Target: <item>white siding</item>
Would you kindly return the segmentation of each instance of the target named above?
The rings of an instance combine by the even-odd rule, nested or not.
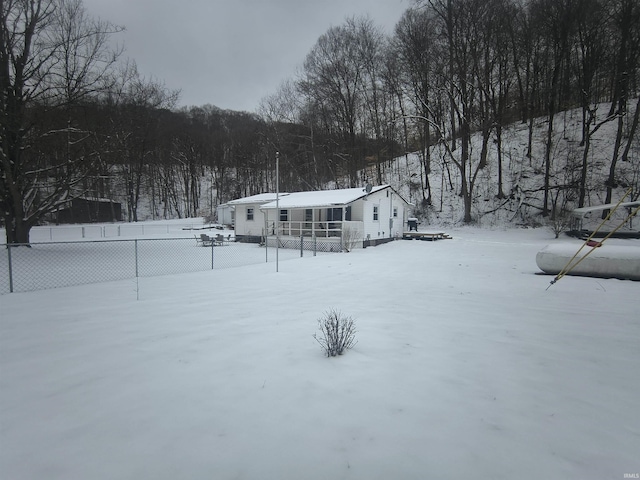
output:
[[[226,204],[222,204],[217,206],[217,223],[224,225],[232,225],[234,222],[234,211],[232,207]]]
[[[312,227],[305,224],[310,221],[306,218],[305,212],[309,207],[313,212],[313,222],[322,222],[327,220],[327,210],[334,207],[343,209],[342,219],[346,221],[345,209],[350,208],[350,222],[362,222],[363,241],[369,239],[375,241],[385,239],[401,237],[404,230],[404,225],[407,215],[407,204],[390,187],[386,186],[371,193],[346,205],[338,203],[321,206],[287,208],[287,219],[289,231],[307,229]],[[268,195],[264,194],[252,198],[242,199],[230,202],[235,206],[235,231],[237,236],[249,236],[258,237],[264,235],[265,219],[267,214],[272,226],[280,217],[280,212],[274,208],[273,201],[268,203],[269,208],[264,210],[260,209]],[[247,208],[253,208],[253,220],[247,220]],[[373,220],[374,206],[377,207],[377,220]],[[301,196],[303,192],[297,194],[291,194],[290,200],[296,195]],[[397,208],[397,216],[392,215]]]
[[[370,195],[365,199],[355,202],[362,205],[362,220],[364,224],[364,238],[373,240],[385,238],[401,237],[404,230],[404,224],[406,204],[395,192],[388,188]],[[378,206],[378,219],[374,221],[374,206]],[[397,217],[393,216],[394,208],[397,208]]]
[[[265,219],[264,214],[260,209],[260,204],[242,204],[235,206],[235,235],[256,236],[262,236],[265,224]],[[253,220],[247,220],[247,212],[249,208],[253,208]]]

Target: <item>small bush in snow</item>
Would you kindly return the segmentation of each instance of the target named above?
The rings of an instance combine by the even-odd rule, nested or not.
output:
[[[344,351],[352,347],[357,343],[355,340],[355,323],[352,317],[343,316],[341,312],[332,309],[324,313],[324,316],[318,320],[320,334],[314,334],[314,337],[321,346],[328,357],[342,355]]]
[[[342,231],[342,248],[347,252],[352,251],[356,247],[358,243],[362,241],[362,237],[360,233],[357,229],[349,227],[344,227]]]
[[[556,213],[549,219],[548,224],[551,229],[555,234],[555,238],[559,238],[559,235],[570,227],[571,218],[569,214],[566,210],[562,210]]]

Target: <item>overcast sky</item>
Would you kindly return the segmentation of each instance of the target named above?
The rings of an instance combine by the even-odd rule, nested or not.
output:
[[[117,37],[126,47],[125,55],[137,63],[141,75],[163,81],[168,89],[181,89],[180,106],[197,106],[211,104],[224,109],[254,111],[263,97],[274,93],[283,80],[292,78],[319,37],[331,27],[343,24],[347,17],[367,15],[389,35],[404,11],[411,6],[413,0],[83,0],[88,13],[127,28]]]

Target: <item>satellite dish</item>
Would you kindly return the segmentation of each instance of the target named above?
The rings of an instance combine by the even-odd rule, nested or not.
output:
[[[372,185],[368,183],[367,185],[366,183],[365,190],[368,195],[372,190]]]

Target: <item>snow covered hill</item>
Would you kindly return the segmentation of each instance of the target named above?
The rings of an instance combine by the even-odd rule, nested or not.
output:
[[[544,117],[535,120],[531,159],[527,157],[528,127],[522,123],[515,123],[505,128],[502,135],[503,191],[508,198],[498,199],[498,157],[494,134],[489,144],[487,167],[479,170],[472,197],[473,201],[472,215],[476,224],[483,227],[515,226],[522,225],[534,226],[547,223],[548,219],[541,216],[543,201],[545,142],[548,123]],[[423,198],[420,183],[425,184],[419,152],[397,158],[385,168],[384,182],[390,184],[417,206],[416,215],[426,223],[448,226],[463,223],[463,202],[460,196],[460,172],[448,157],[442,145],[435,145],[431,151],[432,162],[429,182],[431,189],[431,204],[427,209],[420,206]],[[562,112],[555,117],[551,174],[551,202],[558,202],[557,210],[577,208],[577,192],[575,185],[579,178],[584,146],[580,145],[582,130],[582,110],[577,109]],[[592,137],[588,158],[587,192],[586,205],[598,205],[604,203],[606,190],[605,184],[614,150],[617,122],[611,121],[602,125]],[[617,201],[630,186],[634,186],[632,196],[634,201],[640,193],[640,140],[635,136],[628,162],[618,162],[616,170],[617,187],[612,200]],[[481,149],[482,137],[479,131],[473,136],[471,148],[472,165],[471,174],[475,171]],[[596,122],[604,121],[610,104],[600,104],[597,109]],[[367,181],[375,181],[375,171],[362,172]],[[627,132],[635,111],[634,107],[627,115]]]

